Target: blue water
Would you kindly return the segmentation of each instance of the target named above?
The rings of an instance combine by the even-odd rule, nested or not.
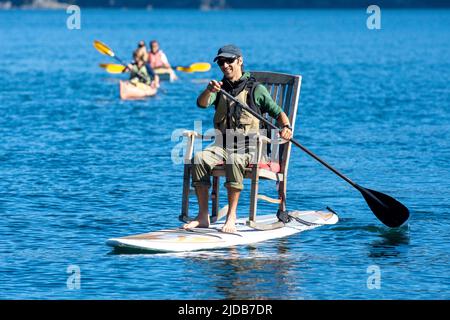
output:
[[[416,10],[382,10],[382,30],[367,30],[367,13],[363,10],[314,11],[228,11],[224,12],[168,11],[82,10],[81,30],[67,30],[65,11],[0,11],[0,259],[0,299],[245,299],[450,299],[449,257],[450,131],[450,11]],[[123,102],[118,97],[118,82],[121,76],[107,74],[96,65],[114,60],[98,54],[91,45],[94,38],[106,42],[124,59],[128,59],[138,40],[158,38],[172,63],[183,65],[198,61],[211,61],[219,45],[236,42],[244,51],[246,69],[302,74],[303,78],[295,138],[360,184],[390,194],[408,206],[412,213],[408,226],[390,231],[375,218],[358,192],[301,151],[294,149],[289,172],[288,205],[290,210],[321,209],[330,206],[341,215],[339,224],[250,246],[186,254],[115,254],[104,244],[107,238],[178,226],[181,201],[182,166],[172,163],[171,152],[178,142],[170,139],[174,129],[193,129],[195,120],[202,120],[204,129],[210,128],[213,110],[196,109],[195,100],[207,80],[221,76],[217,66],[205,74],[179,74],[180,82],[164,83],[157,97],[145,101]],[[80,288],[71,290],[67,283],[71,266],[80,267]],[[367,285],[373,267],[381,270],[380,289],[369,289]],[[240,202],[239,216],[247,215],[248,184]],[[273,195],[273,183],[262,183],[262,193]],[[261,204],[259,213],[275,213],[275,206]]]

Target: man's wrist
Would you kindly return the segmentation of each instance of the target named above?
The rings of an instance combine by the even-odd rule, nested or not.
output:
[[[292,131],[292,126],[291,128],[290,124],[287,124],[283,125],[281,129],[287,128]]]

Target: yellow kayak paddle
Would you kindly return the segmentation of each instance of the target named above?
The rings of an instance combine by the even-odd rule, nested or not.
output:
[[[194,63],[189,66],[186,67],[180,66],[175,67],[176,70],[179,71],[190,73],[197,72],[206,72],[210,70],[211,69],[211,65],[209,63],[203,62],[197,62],[199,63]]]
[[[201,62],[197,63],[194,63],[187,67],[176,66],[176,70],[188,73],[199,72],[206,72],[210,70],[212,66],[208,63]],[[103,63],[99,65],[99,66],[104,69],[109,73],[114,74],[119,74],[124,72],[126,68],[123,65],[119,64],[109,64]]]
[[[123,73],[126,69],[127,68],[120,64],[110,64],[103,63],[99,64],[100,67],[105,69],[108,73],[114,74],[118,74]]]
[[[105,44],[97,40],[95,40],[93,44],[95,49],[102,54],[112,57],[118,61],[121,65],[113,64],[100,64],[100,67],[104,68],[107,72],[115,74],[123,72],[127,64],[115,55],[115,53]],[[188,66],[179,66],[175,67],[176,70],[188,73],[199,72],[208,72],[211,68],[211,64],[204,62],[198,62],[192,64]]]

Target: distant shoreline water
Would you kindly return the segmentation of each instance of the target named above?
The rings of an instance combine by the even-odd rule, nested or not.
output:
[[[34,0],[30,3],[23,3],[23,1],[12,0],[12,1],[0,1],[0,10],[64,10],[71,5],[75,5],[85,9],[126,9],[163,10],[180,9],[209,11],[236,10],[286,10],[309,9],[325,9],[344,10],[366,8],[370,5],[366,2],[356,3],[352,1],[343,0],[339,1],[317,3],[299,0],[295,1],[279,1],[275,4],[268,2],[262,3],[259,1],[232,1],[228,0],[216,1],[196,0],[186,1],[182,4],[176,3],[171,5],[168,1],[159,1],[155,0],[150,3],[140,3],[130,4],[130,2],[123,4],[112,5],[106,1],[95,4],[91,1],[84,3],[84,1],[76,1],[73,3],[66,3],[62,1],[48,0]],[[373,3],[383,9],[427,9],[450,8],[450,4],[443,1],[408,0],[402,1],[385,0]]]
[[[329,12],[360,11],[365,12],[367,8],[366,7],[338,8],[315,8],[311,7],[299,8],[238,8],[212,9],[208,10],[197,8],[145,8],[127,7],[123,8],[117,7],[81,7],[81,11],[99,11],[103,10],[108,11],[120,11],[127,12],[125,11],[154,12],[174,12],[179,11],[207,13],[228,12],[293,12]],[[446,11],[450,11],[450,5],[447,7],[434,8],[428,7],[415,7],[405,8],[393,7],[383,8],[383,12],[403,12],[436,11],[434,10]],[[0,12],[6,13],[9,12],[16,12],[20,11],[25,12],[63,12],[67,10],[67,8],[23,8],[19,7],[5,8],[0,7]]]

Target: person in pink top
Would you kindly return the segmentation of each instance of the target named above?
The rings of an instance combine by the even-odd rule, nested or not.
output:
[[[148,53],[148,61],[150,65],[153,69],[167,69],[171,76],[171,80],[175,80],[178,78],[177,77],[170,64],[164,52],[160,49],[159,44],[156,40],[152,40],[150,43],[150,50]]]

